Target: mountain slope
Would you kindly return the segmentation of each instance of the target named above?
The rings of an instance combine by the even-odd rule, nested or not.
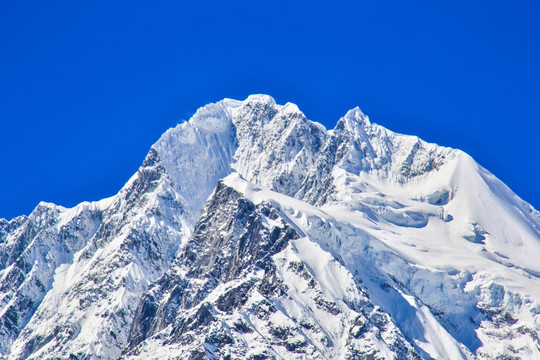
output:
[[[0,352],[11,358],[208,358],[400,358],[451,359],[540,358],[540,214],[462,151],[426,143],[416,137],[397,134],[371,122],[358,108],[349,111],[331,131],[307,119],[295,104],[277,105],[269,95],[253,95],[244,101],[226,100],[200,108],[191,120],[165,132],[152,148],[140,169],[115,197],[69,209],[42,203],[30,216],[0,221]]]
[[[133,326],[127,353],[129,357],[147,357],[151,358],[196,356],[208,352],[212,357],[259,358],[269,356],[291,356],[309,358],[328,358],[379,353],[405,358],[415,359],[419,357],[387,315],[374,306],[350,273],[315,244],[299,234],[280,214],[280,208],[266,202],[254,203],[226,183],[237,182],[242,186],[242,181],[234,176],[220,183],[208,202],[191,239],[164,277],[155,283],[141,302]],[[316,271],[340,280],[330,289],[317,281]]]

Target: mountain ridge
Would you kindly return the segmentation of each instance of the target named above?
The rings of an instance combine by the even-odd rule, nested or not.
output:
[[[308,120],[295,104],[277,105],[269,95],[254,95],[243,101],[228,99],[200,108],[190,120],[166,131],[150,150],[141,167],[116,196],[98,202],[84,203],[70,209],[42,203],[31,215],[0,223],[0,318],[3,353],[12,358],[114,358],[135,356],[133,348],[150,359],[162,346],[182,357],[324,358],[405,357],[412,358],[495,358],[499,356],[539,357],[538,329],[540,308],[539,267],[531,254],[540,254],[540,214],[465,153],[425,142],[416,137],[397,134],[371,122],[358,108],[349,110],[332,131]],[[242,283],[249,295],[239,303],[230,295],[235,307],[220,310],[220,293],[201,292],[203,322],[218,337],[189,346],[181,344],[178,328],[197,320],[173,311],[149,337],[136,335],[150,319],[141,308],[165,309],[160,300],[147,301],[151,289],[159,289],[170,272],[179,284],[198,284],[197,277],[213,270],[185,270],[188,257],[200,262],[222,241],[219,219],[239,207],[225,202],[206,210],[220,191],[234,191],[234,197],[259,208],[262,197],[267,206],[258,219],[246,220],[244,231],[257,223],[268,235],[253,233],[257,244],[282,226],[293,228],[297,235],[286,247],[265,253],[267,266],[251,264],[251,273],[212,280],[218,290]],[[215,236],[217,243],[201,245],[189,257],[179,256],[197,242],[197,233],[201,232],[201,210],[209,216],[207,236]],[[346,289],[328,292],[335,285],[327,279],[338,275],[335,281],[356,281],[357,296]],[[261,284],[269,277],[286,286],[277,292],[267,292]],[[367,295],[361,307],[343,299]],[[335,312],[340,315],[340,327],[324,319]],[[313,251],[329,262],[320,264],[308,256]],[[351,330],[369,323],[370,332]],[[253,309],[256,304],[266,307],[266,315]],[[305,319],[312,326],[310,330],[300,325]],[[275,211],[269,221],[263,212]],[[321,333],[328,334],[323,341],[316,337]],[[312,278],[313,288],[303,283]],[[295,287],[308,286],[297,294]],[[298,284],[289,282],[299,274]]]

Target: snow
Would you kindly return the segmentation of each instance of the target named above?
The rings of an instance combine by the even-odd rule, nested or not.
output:
[[[418,156],[411,163],[406,156],[415,147],[429,149],[426,153],[441,152],[445,162],[433,170],[406,181],[391,168],[370,170],[372,165],[368,163],[351,166],[356,161],[346,157],[334,171],[335,200],[318,209],[311,208],[304,203],[280,194],[252,188],[237,174],[230,175],[225,182],[243,193],[255,202],[267,201],[279,203],[286,215],[302,233],[320,240],[321,245],[347,261],[351,254],[365,253],[358,259],[350,259],[350,269],[364,269],[358,262],[369,260],[378,265],[382,273],[387,273],[405,285],[411,294],[401,297],[414,296],[437,312],[443,311],[454,335],[449,335],[437,319],[421,320],[422,328],[430,324],[440,324],[435,334],[443,334],[443,340],[433,338],[425,342],[423,350],[435,357],[441,356],[430,343],[449,344],[449,337],[455,336],[444,355],[454,359],[457,353],[467,354],[458,343],[463,343],[473,351],[483,344],[486,349],[493,340],[486,336],[468,318],[482,317],[475,306],[486,291],[483,285],[470,286],[477,279],[500,284],[505,294],[513,294],[522,301],[530,302],[515,310],[526,320],[528,316],[523,314],[534,312],[534,305],[540,302],[540,287],[537,257],[529,254],[540,254],[537,212],[533,210],[497,179],[462,152],[427,144],[415,137],[398,135],[370,123],[358,109],[352,109],[344,118],[346,125],[362,138],[369,133],[383,134],[399,145],[400,151],[389,152],[396,145],[380,142],[368,146],[382,157],[393,158],[378,164],[403,164],[406,160],[414,167],[416,161],[426,164],[426,155]],[[333,228],[353,227],[354,241],[346,241],[349,236],[338,230],[334,240],[329,240],[327,224],[331,222]],[[428,311],[426,307],[418,306],[415,312],[420,318]],[[390,303],[384,308],[397,317],[399,313]],[[523,322],[532,328],[537,328],[538,319]],[[485,236],[485,241],[470,242],[470,233],[477,239]],[[370,239],[358,245],[358,236]],[[374,248],[373,252],[366,255],[365,248]],[[420,337],[414,333],[405,334],[412,338]],[[320,224],[320,229],[312,224]]]
[[[166,131],[152,147],[156,154],[155,162],[139,170],[114,197],[68,209],[42,202],[29,217],[0,240],[0,255],[8,254],[21,242],[29,223],[37,233],[26,242],[20,256],[30,266],[20,284],[0,294],[0,318],[25,295],[35,301],[37,308],[21,314],[21,335],[1,335],[15,359],[31,341],[45,337],[56,324],[63,324],[69,347],[50,341],[32,354],[33,358],[46,357],[60,350],[65,353],[79,351],[110,358],[118,357],[127,339],[131,318],[142,295],[170,266],[175,256],[188,241],[204,205],[220,179],[255,204],[268,203],[278,209],[281,217],[301,235],[273,258],[281,278],[290,290],[286,299],[279,300],[279,309],[269,321],[289,327],[302,320],[316,322],[325,340],[305,329],[310,346],[329,358],[345,355],[348,330],[359,326],[349,320],[358,315],[350,304],[369,302],[389,316],[390,326],[377,337],[375,331],[365,335],[363,344],[391,357],[390,345],[403,334],[423,357],[437,359],[486,359],[516,354],[526,358],[540,358],[540,350],[534,336],[540,329],[540,214],[464,152],[427,143],[416,137],[398,134],[370,121],[359,108],[349,110],[332,131],[308,120],[295,104],[277,105],[271,96],[259,94],[242,101],[228,99],[200,108],[190,120]],[[247,347],[255,339],[270,337],[267,321],[245,316],[257,333],[242,335]],[[307,280],[287,267],[292,263],[302,263],[320,286],[315,290],[308,287]],[[343,313],[339,319],[317,306],[316,295],[336,303]],[[0,284],[7,284],[18,269],[13,261],[0,269]],[[147,348],[155,359],[167,353],[150,339]],[[281,347],[263,348],[284,359],[293,356]],[[234,283],[217,286],[208,299],[216,298]],[[281,226],[280,220],[264,219],[268,228]],[[142,184],[149,187],[140,194],[136,192]],[[44,290],[35,286],[36,278],[43,284]],[[262,348],[252,348],[248,354],[256,354]],[[262,300],[251,296],[250,303]]]
[[[401,291],[393,296],[380,290],[380,283],[367,278],[362,280],[370,283],[368,287],[371,298],[388,312],[394,315],[397,323],[409,338],[415,339],[418,346],[427,353],[434,358],[467,359],[465,352],[432,315],[426,307],[417,303],[412,296],[403,294]],[[353,246],[347,244],[328,242],[323,242],[318,245],[304,239],[293,242],[293,248],[298,255],[301,261],[307,265],[318,280],[322,283],[322,289],[332,297],[344,299],[351,282],[350,273],[343,268],[334,266],[328,267],[328,263],[335,263],[334,257],[328,252],[322,251],[321,246],[328,248],[333,252],[340,254],[340,258],[344,259],[347,265],[347,259],[343,251],[356,252]],[[308,228],[314,224],[321,224],[323,228],[330,220],[330,215],[299,201],[277,193],[267,190],[254,191],[253,186],[244,180],[237,174],[231,174],[224,180],[226,184],[241,192],[255,203],[267,202],[277,203],[284,212],[294,223],[308,235],[314,231]],[[362,264],[350,264],[350,271],[364,271]],[[333,318],[329,318],[324,325],[328,327],[333,324]],[[316,234],[313,239],[317,239],[320,235]],[[298,288],[293,284],[290,288]]]

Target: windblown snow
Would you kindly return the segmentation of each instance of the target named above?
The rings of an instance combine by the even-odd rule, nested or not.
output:
[[[400,135],[372,122],[357,108],[348,111],[331,131],[309,119],[293,104],[279,105],[268,95],[253,95],[242,101],[228,99],[200,108],[190,120],[166,131],[151,149],[141,167],[116,196],[98,202],[84,203],[70,209],[42,202],[30,215],[0,221],[0,357],[8,359],[519,359],[540,359],[540,214],[464,152],[427,143],[413,136]]]

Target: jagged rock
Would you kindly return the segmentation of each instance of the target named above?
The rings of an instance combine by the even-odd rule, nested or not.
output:
[[[415,137],[397,134],[371,122],[358,108],[352,109],[330,131],[306,118],[295,104],[277,105],[269,95],[253,95],[244,101],[226,100],[200,108],[191,120],[167,131],[150,150],[141,167],[116,196],[93,203],[83,203],[71,209],[41,202],[31,214],[8,221],[0,218],[0,356],[12,359],[116,359],[120,358],[263,359],[367,359],[394,358],[398,359],[443,358],[459,359],[534,358],[540,356],[538,337],[540,318],[540,214],[462,152],[427,143]]]

